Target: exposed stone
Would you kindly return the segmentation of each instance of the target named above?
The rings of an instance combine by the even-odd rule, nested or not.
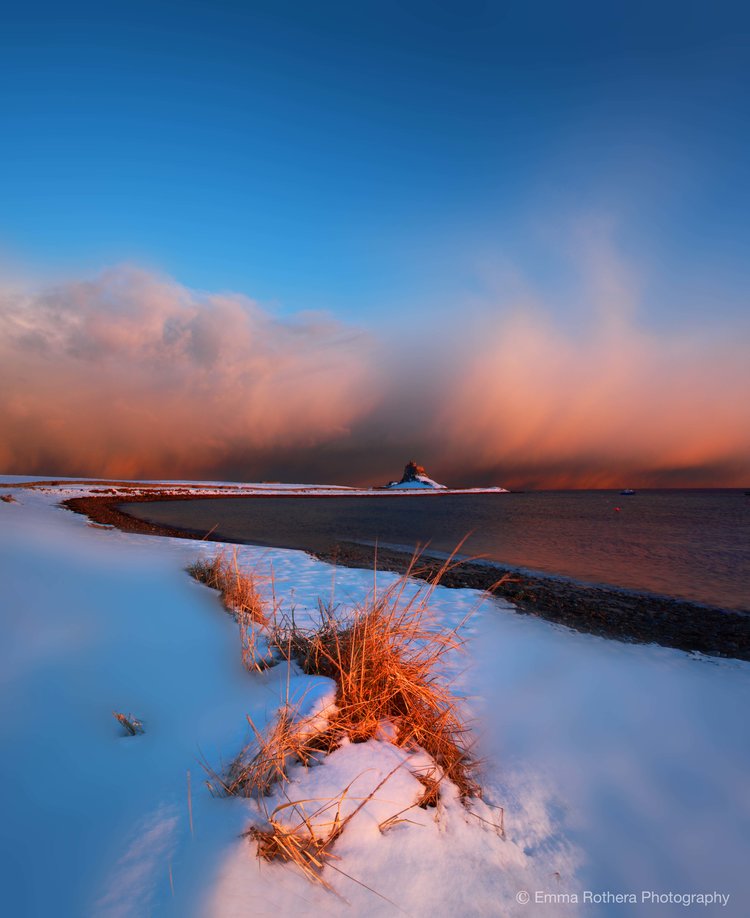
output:
[[[412,460],[407,463],[404,469],[404,472],[399,483],[405,483],[419,480],[420,477],[428,477],[425,468],[417,464]]]

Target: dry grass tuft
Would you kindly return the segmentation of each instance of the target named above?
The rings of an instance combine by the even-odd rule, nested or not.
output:
[[[348,824],[377,793],[390,778],[402,765],[398,765],[387,774],[369,794],[362,798],[354,810],[342,819],[342,806],[354,781],[347,786],[338,797],[326,800],[311,814],[307,815],[305,808],[307,804],[320,802],[313,800],[290,801],[276,807],[267,819],[267,825],[262,827],[252,826],[243,834],[257,843],[257,857],[268,861],[279,860],[283,862],[296,864],[307,877],[332,891],[331,887],[322,875],[323,868],[328,864],[338,870],[331,862],[337,857],[330,850]],[[392,902],[370,887],[364,887],[387,901]],[[281,818],[291,815],[293,820],[287,825]],[[345,874],[358,883],[355,878]]]
[[[267,646],[261,651],[262,644],[258,641],[260,627],[255,619],[249,613],[241,612],[236,615],[237,622],[239,627],[242,660],[245,667],[248,671],[262,672],[275,665],[277,661],[271,648]]]
[[[5,493],[7,494],[0,495],[0,500],[4,502],[9,503],[16,502],[16,498],[10,493]]]
[[[289,828],[270,816],[267,827],[252,826],[243,834],[257,842],[257,858],[269,861],[277,860],[294,864],[310,879],[323,885],[326,889],[332,890],[321,874],[326,860],[331,858],[327,841],[317,838],[313,831],[303,822],[296,826]]]
[[[268,624],[268,617],[265,611],[265,603],[257,587],[255,573],[241,570],[238,561],[236,548],[229,559],[225,550],[220,551],[212,559],[200,559],[188,567],[188,573],[198,581],[220,591],[225,608],[239,619],[248,620],[258,624]]]
[[[383,720],[396,726],[396,743],[400,746],[416,745],[428,752],[444,774],[456,784],[463,798],[479,795],[479,786],[471,779],[472,762],[465,739],[466,730],[455,699],[438,674],[440,661],[447,652],[461,646],[458,630],[436,631],[429,624],[429,604],[433,591],[452,562],[446,562],[427,587],[407,591],[416,558],[409,570],[391,586],[379,593],[376,587],[365,600],[351,611],[339,615],[331,606],[320,605],[321,625],[315,630],[300,629],[293,621],[275,625],[273,641],[280,653],[296,658],[306,673],[326,676],[335,680],[337,687],[335,728],[355,742],[365,741],[376,734]]]
[[[223,552],[217,553],[212,559],[204,558],[199,559],[187,567],[188,573],[195,579],[206,585],[216,589],[221,589],[220,582],[221,580],[220,573],[225,553]]]
[[[128,735],[133,736],[145,732],[142,722],[131,714],[127,714],[113,711],[112,713],[115,718],[123,727]]]
[[[261,797],[268,795],[276,783],[286,781],[288,769],[292,764],[299,763],[307,766],[318,756],[328,754],[338,746],[337,732],[331,728],[314,726],[310,719],[298,719],[296,710],[287,702],[280,710],[278,716],[265,732],[259,731],[249,715],[247,719],[254,736],[252,742],[245,747],[230,765],[223,777],[207,767],[209,774],[208,786],[214,795],[225,796]]]
[[[361,603],[346,611],[320,603],[320,626],[307,629],[296,624],[293,607],[289,616],[281,616],[274,597],[271,622],[258,596],[253,576],[239,572],[236,553],[230,563],[223,553],[193,565],[189,572],[198,580],[222,591],[224,602],[239,621],[246,665],[258,668],[255,635],[257,627],[263,626],[271,654],[299,663],[305,673],[333,678],[337,687],[335,713],[321,718],[320,713],[301,719],[288,700],[269,727],[262,733],[248,716],[254,738],[221,775],[205,764],[209,789],[219,796],[238,795],[263,800],[289,780],[289,768],[296,763],[308,765],[337,748],[344,737],[359,743],[381,734],[384,727],[395,733],[395,745],[420,748],[430,755],[435,766],[413,772],[423,789],[411,805],[379,824],[382,831],[409,820],[402,815],[410,810],[439,806],[441,781],[448,777],[456,786],[464,803],[481,792],[472,775],[475,764],[465,739],[467,731],[455,697],[441,675],[444,654],[461,647],[459,628],[438,631],[431,621],[430,602],[434,590],[453,563],[450,558],[426,585],[418,587],[412,579],[418,559],[416,555],[406,573],[385,590],[374,589]],[[344,819],[341,810],[351,785],[335,798],[326,801],[308,816],[304,806],[314,801],[290,801],[277,806],[262,825],[252,825],[244,835],[256,842],[258,858],[295,864],[309,878],[331,889],[321,873],[335,858],[330,849],[350,821],[404,762],[400,764]],[[236,592],[231,589],[244,578],[249,582]]]

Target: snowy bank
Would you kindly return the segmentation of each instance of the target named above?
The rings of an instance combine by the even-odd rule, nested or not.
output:
[[[381,825],[415,798],[414,780],[407,768],[398,768],[335,844],[339,859],[325,875],[338,896],[308,881],[291,867],[257,862],[252,842],[240,837],[258,814],[254,800],[213,798],[205,787],[201,760],[217,768],[249,741],[248,714],[258,726],[267,723],[288,693],[286,666],[251,675],[242,666],[236,625],[211,590],[190,580],[183,568],[216,547],[100,529],[56,505],[63,496],[85,495],[89,487],[70,484],[38,491],[4,487],[17,501],[0,504],[0,564],[2,589],[0,814],[0,878],[6,913],[16,915],[320,915],[567,915],[684,914],[684,906],[646,903],[639,906],[582,904],[584,891],[722,892],[731,896],[721,915],[746,915],[750,904],[750,878],[740,866],[750,854],[750,800],[747,789],[750,743],[744,715],[750,696],[750,665],[662,649],[609,642],[517,615],[501,601],[486,602],[468,623],[469,654],[449,658],[446,671],[474,717],[487,809],[471,813],[449,793],[435,810],[411,810],[394,826]],[[240,562],[274,572],[275,593],[301,616],[313,616],[319,598],[356,603],[372,586],[372,572],[334,568],[299,552],[241,547]],[[287,792],[294,799],[331,799],[352,781],[352,799],[365,797],[400,761],[423,753],[397,749],[382,739],[344,746],[314,768],[293,767]],[[437,589],[432,600],[436,625],[454,627],[477,605],[476,591]],[[291,690],[319,713],[331,699],[321,683],[306,695],[306,677],[292,672]],[[131,711],[145,722],[143,736],[125,737],[111,711]],[[568,904],[525,905],[522,892],[567,895]],[[493,829],[498,806],[504,809],[504,834]]]

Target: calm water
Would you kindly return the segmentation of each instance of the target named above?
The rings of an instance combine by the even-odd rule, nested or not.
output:
[[[217,536],[260,544],[307,549],[327,549],[338,540],[367,541],[409,548],[427,542],[436,550],[451,551],[462,537],[471,532],[462,554],[480,555],[496,561],[583,580],[658,592],[731,608],[750,609],[750,498],[735,490],[643,491],[630,497],[607,491],[545,492],[511,494],[381,498],[313,497],[171,501],[128,505],[128,512],[143,519],[202,531],[217,526]]]

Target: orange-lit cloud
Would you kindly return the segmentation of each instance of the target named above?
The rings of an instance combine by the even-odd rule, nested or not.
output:
[[[574,338],[558,329],[543,313],[518,312],[486,326],[482,341],[475,341],[474,359],[463,363],[437,417],[440,428],[452,432],[445,457],[457,471],[468,453],[475,467],[500,475],[503,470],[522,484],[552,487],[647,485],[739,483],[750,480],[750,427],[747,408],[750,383],[745,346],[741,340],[708,340],[696,334],[654,335],[623,322],[604,321],[589,328],[584,337]]]
[[[127,266],[105,272],[93,281],[69,283],[36,295],[6,294],[2,299],[3,338],[0,344],[0,385],[4,394],[0,406],[0,468],[30,473],[117,476],[206,476],[223,467],[227,456],[240,451],[256,459],[276,449],[301,450],[344,436],[353,419],[367,410],[373,389],[368,373],[368,338],[321,316],[309,315],[281,321],[246,298],[232,295],[200,296],[170,281]]]
[[[450,430],[443,456],[450,473],[458,474],[471,456],[471,478],[507,480],[518,486],[575,487],[702,485],[742,485],[750,482],[750,362],[747,357],[750,326],[723,326],[708,313],[701,329],[677,327],[657,332],[641,321],[640,292],[636,274],[621,261],[600,225],[585,227],[574,237],[575,261],[580,277],[576,322],[565,327],[565,316],[529,289],[517,289],[509,300],[499,290],[493,303],[481,304],[466,320],[472,327],[442,387],[433,433]]]
[[[159,477],[287,478],[372,483],[393,476],[411,456],[425,462],[433,475],[454,484],[496,483],[540,487],[750,485],[750,365],[745,327],[657,331],[640,323],[637,285],[606,246],[581,246],[582,285],[578,322],[565,324],[552,305],[529,289],[506,291],[413,333],[382,328],[366,334],[322,316],[276,317],[252,301],[236,295],[200,295],[166,279],[132,268],[115,268],[90,281],[70,283],[37,294],[0,293],[4,334],[0,346],[0,470],[19,473]]]

